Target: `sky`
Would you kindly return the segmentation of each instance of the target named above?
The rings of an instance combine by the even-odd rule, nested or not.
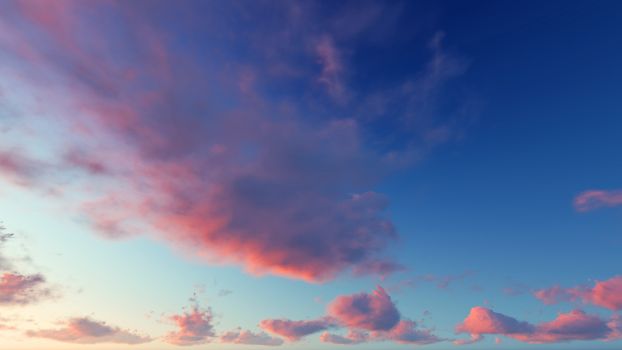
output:
[[[0,348],[5,349],[341,349],[618,349],[622,344],[622,88],[622,3],[618,1],[205,1],[138,0],[132,1],[0,0]]]

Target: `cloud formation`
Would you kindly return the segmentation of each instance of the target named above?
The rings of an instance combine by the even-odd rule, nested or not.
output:
[[[610,309],[616,311],[622,310],[622,276],[615,276],[607,280],[596,282],[593,287],[585,286],[578,286],[570,288],[564,288],[559,286],[555,286],[548,288],[535,291],[534,296],[547,304],[553,304],[564,301],[575,301],[579,300],[583,302]]]
[[[533,325],[493,311],[484,307],[479,306],[473,308],[463,322],[456,327],[457,332],[471,334],[471,340],[458,340],[457,343],[464,344],[481,340],[483,335],[489,334],[494,335],[503,335],[527,343],[552,343],[579,340],[609,340],[614,332],[610,325],[613,320],[608,322],[597,316],[587,314],[583,311],[579,310],[559,314],[553,321]]]
[[[206,343],[212,340],[215,335],[213,321],[213,317],[211,309],[201,309],[198,304],[194,304],[189,310],[182,313],[169,316],[169,320],[176,325],[178,329],[167,334],[163,340],[168,343],[178,345],[194,345]]]
[[[382,251],[398,237],[387,213],[388,199],[371,190],[385,174],[402,165],[400,152],[422,154],[452,131],[444,122],[432,119],[420,125],[422,117],[412,118],[427,96],[436,95],[445,81],[460,74],[455,61],[441,50],[439,38],[430,48],[432,56],[421,81],[409,78],[411,88],[399,89],[399,103],[383,97],[383,106],[401,105],[399,111],[376,109],[373,119],[358,110],[370,93],[349,91],[346,80],[348,50],[355,49],[353,39],[363,32],[379,35],[386,26],[380,14],[386,12],[383,5],[370,5],[364,17],[346,17],[354,26],[345,25],[343,20],[317,14],[313,5],[275,3],[270,10],[279,16],[277,27],[268,29],[249,20],[240,28],[232,28],[211,12],[239,16],[240,11],[261,18],[261,11],[253,3],[237,4],[248,11],[222,4],[218,11],[192,11],[193,2],[172,11],[153,6],[147,12],[136,3],[99,2],[88,8],[77,2],[64,2],[48,10],[36,2],[2,4],[0,46],[4,54],[0,87],[8,104],[18,109],[0,143],[0,174],[35,190],[56,190],[59,202],[80,212],[83,220],[107,237],[116,238],[143,233],[154,234],[186,254],[199,256],[210,262],[242,265],[250,274],[272,274],[316,282],[327,281],[346,271],[361,274],[394,271],[397,264],[382,257]],[[389,115],[409,115],[395,120],[400,140],[408,140],[408,147],[372,148],[383,136],[375,133],[371,120]],[[22,140],[36,137],[50,151],[42,154]],[[336,32],[317,31],[317,21],[326,21]],[[234,42],[217,34],[239,29]],[[319,82],[330,94],[320,93],[311,88]],[[162,27],[155,19],[169,18],[170,26]],[[40,101],[56,101],[52,106],[40,106]],[[15,149],[34,158],[16,156]],[[71,200],[62,196],[63,191],[71,192]],[[98,37],[98,45],[90,45],[92,37]],[[403,119],[414,125],[401,126]],[[93,21],[92,13],[102,15]],[[176,41],[183,36],[184,46]]]
[[[260,327],[267,332],[278,335],[290,341],[297,341],[308,335],[322,331],[335,326],[334,321],[329,318],[321,318],[323,319],[300,321],[295,321],[287,319],[268,319],[260,321]]]
[[[390,330],[396,326],[400,319],[400,314],[390,297],[382,287],[378,286],[372,293],[362,293],[337,297],[328,307],[328,314],[336,319],[341,324],[346,327],[371,331],[385,331]]]
[[[39,274],[29,275],[24,275],[6,272],[0,278],[0,304],[8,304],[19,305],[28,304],[40,300],[42,297],[50,296],[50,290],[44,287],[45,280],[43,276]]]
[[[262,321],[260,325],[264,330],[283,337],[291,341],[298,341],[303,337],[317,332],[324,331],[319,337],[322,342],[347,345],[358,344],[375,341],[391,341],[403,344],[429,344],[444,340],[435,336],[430,330],[418,328],[416,323],[407,319],[402,319],[389,294],[380,285],[373,292],[339,296],[330,303],[327,308],[327,316],[316,320],[300,321],[293,321],[285,319],[271,319]],[[346,329],[348,333],[344,335],[328,332],[327,329]]]
[[[256,333],[246,330],[237,329],[237,330],[227,332],[221,335],[219,339],[221,343],[229,343],[236,344],[255,345],[278,346],[283,344],[283,340],[279,338],[272,337],[267,334],[263,332]]]
[[[574,200],[574,205],[577,211],[585,212],[605,207],[613,207],[622,205],[622,190],[613,190],[609,191],[605,190],[588,190],[578,195]]]
[[[152,341],[150,337],[139,335],[134,332],[107,325],[105,322],[96,321],[86,317],[82,318],[73,318],[64,322],[64,327],[57,329],[30,330],[25,334],[29,337],[46,338],[69,343],[85,344],[106,343],[117,343],[131,345],[144,343]]]

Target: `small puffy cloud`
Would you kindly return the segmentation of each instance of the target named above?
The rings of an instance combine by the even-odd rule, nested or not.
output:
[[[279,338],[272,337],[264,332],[255,333],[250,331],[246,330],[237,329],[237,330],[227,332],[221,335],[219,339],[221,343],[231,343],[236,344],[255,345],[278,346],[283,344],[283,340]]]
[[[560,314],[552,321],[534,325],[527,322],[519,321],[509,316],[504,315],[483,307],[473,307],[464,321],[456,327],[456,332],[471,333],[471,340],[456,340],[456,344],[466,344],[481,339],[481,335],[488,334],[503,335],[526,343],[553,343],[580,340],[608,340],[615,331],[610,326],[615,323],[615,318],[608,322],[595,315],[590,315],[580,310],[574,310],[570,312]]]
[[[24,275],[12,273],[4,273],[0,278],[0,304],[27,304],[38,300],[43,297],[48,296],[50,293],[49,289],[43,288],[45,281],[44,277],[40,274],[28,275]]]
[[[64,342],[82,344],[109,343],[118,343],[131,345],[149,342],[152,340],[150,337],[142,336],[130,331],[108,325],[104,322],[97,321],[86,318],[72,318],[65,322],[63,328],[53,329],[31,330],[25,334],[30,337],[46,338]]]
[[[213,322],[213,317],[211,309],[202,309],[196,303],[190,310],[182,313],[170,316],[169,319],[175,323],[178,329],[169,333],[165,336],[164,341],[171,344],[180,345],[193,345],[202,344],[208,342],[215,336]]]
[[[371,293],[362,293],[337,297],[328,307],[328,313],[346,327],[366,330],[371,331],[384,331],[389,330],[396,326],[400,319],[400,315],[391,298],[383,288],[378,286],[376,290]]]
[[[593,287],[585,286],[578,286],[570,288],[565,288],[558,286],[554,286],[549,288],[538,290],[534,293],[535,297],[547,304],[552,304],[564,301],[573,301],[580,300],[587,303],[617,311],[622,310],[622,275],[616,276],[604,281],[597,281]]]
[[[574,205],[577,211],[585,212],[604,207],[612,207],[622,205],[622,190],[615,190],[611,191],[601,190],[588,190],[578,195],[574,200]]]
[[[528,333],[532,332],[533,326],[528,323],[519,321],[513,318],[493,311],[484,307],[478,306],[472,308],[466,319],[455,328],[459,332],[475,334],[509,334]]]
[[[287,319],[269,319],[261,321],[260,326],[262,329],[270,333],[278,335],[290,341],[295,341],[299,340],[305,336],[322,331],[335,326],[334,321],[329,318],[322,318],[315,320],[295,321]]]

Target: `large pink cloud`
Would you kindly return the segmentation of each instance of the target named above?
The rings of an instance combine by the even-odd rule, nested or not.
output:
[[[242,264],[251,274],[269,273],[312,281],[325,281],[345,270],[356,268],[357,274],[383,261],[378,255],[396,236],[393,226],[384,213],[389,203],[385,197],[370,190],[385,166],[383,156],[365,148],[358,120],[343,118],[318,119],[260,96],[251,78],[260,72],[249,65],[223,60],[211,66],[193,60],[191,56],[174,55],[169,41],[164,40],[147,17],[137,15],[133,6],[103,2],[96,5],[102,17],[115,24],[114,32],[124,33],[120,38],[108,35],[106,21],[91,21],[86,32],[80,30],[88,20],[82,5],[55,6],[53,11],[44,11],[39,5],[26,2],[21,6],[7,6],[8,23],[30,29],[13,33],[20,43],[7,36],[0,43],[14,61],[7,67],[32,94],[46,94],[44,99],[72,109],[70,114],[62,110],[54,125],[70,137],[55,138],[58,154],[46,157],[52,172],[79,178],[82,187],[74,192],[88,197],[80,208],[87,221],[110,238],[154,230],[175,246],[214,262]],[[306,46],[299,49],[313,60],[319,54],[323,67],[320,80],[334,87],[341,68],[334,42],[311,35],[304,42],[317,45],[317,52],[307,52]],[[35,165],[12,155],[0,157],[0,170],[13,178],[28,180]],[[43,83],[52,80],[60,93],[40,88]],[[90,36],[99,37],[97,44],[89,45],[83,39]],[[7,139],[6,145],[21,145],[17,137]],[[124,190],[110,193],[101,183]],[[223,73],[221,67],[227,65],[231,70]]]
[[[587,314],[580,310],[574,310],[570,312],[560,314],[552,321],[534,325],[527,322],[519,321],[511,317],[493,311],[484,307],[473,307],[466,319],[455,328],[457,332],[472,334],[472,340],[458,340],[458,343],[468,343],[474,340],[480,340],[482,335],[488,334],[503,335],[521,341],[529,343],[552,343],[579,340],[609,340],[613,331],[608,322],[597,316]]]
[[[602,307],[617,311],[622,310],[622,276],[616,276],[604,281],[597,281],[593,287],[585,286],[580,286],[569,288],[565,288],[558,286],[554,286],[549,288],[538,290],[533,294],[547,304],[553,304],[562,301],[571,301],[580,300],[586,303],[590,303]]]
[[[574,205],[577,211],[585,212],[597,209],[603,207],[613,207],[622,205],[622,190],[588,190],[578,195],[574,200]]]
[[[15,305],[22,304],[28,304],[37,301],[43,297],[50,296],[51,291],[44,286],[45,280],[43,276],[39,274],[31,275],[25,275],[6,272],[0,278],[0,304],[11,304]]]
[[[30,337],[47,338],[63,342],[83,344],[108,343],[118,343],[130,345],[145,343],[153,340],[149,337],[140,335],[134,332],[122,329],[118,327],[110,326],[105,323],[87,318],[73,318],[66,321],[62,328],[54,329],[31,330],[25,334]]]
[[[385,331],[394,328],[398,323],[400,319],[400,315],[391,298],[383,288],[379,286],[371,293],[362,293],[337,297],[328,307],[328,314],[333,317],[346,327],[366,330],[371,331]]]
[[[434,40],[431,61],[419,78],[410,78],[374,102],[376,108],[367,107],[368,95],[347,91],[348,58],[341,47],[363,32],[371,31],[382,19],[383,5],[375,5],[369,20],[347,19],[357,25],[344,27],[343,19],[328,21],[326,28],[341,28],[337,34],[318,30],[315,21],[300,15],[299,4],[275,3],[272,10],[282,18],[276,30],[243,30],[232,36],[221,34],[235,30],[209,11],[190,11],[185,6],[165,11],[159,6],[142,7],[133,2],[98,2],[87,7],[79,2],[63,2],[49,8],[36,1],[1,4],[0,48],[3,52],[0,90],[7,105],[15,109],[0,142],[0,168],[0,172],[15,182],[57,191],[61,204],[81,212],[82,219],[110,238],[146,233],[168,242],[183,254],[197,255],[209,262],[241,265],[252,274],[273,274],[317,282],[328,280],[347,270],[359,274],[394,271],[398,265],[383,257],[385,248],[398,237],[387,214],[388,199],[372,190],[386,173],[413,161],[453,133],[444,122],[423,118],[419,110],[432,104],[433,97],[446,80],[459,74],[459,64],[440,49],[440,40]],[[368,132],[371,121],[394,115],[393,105],[403,106],[392,121],[404,144],[380,150],[372,149],[384,136]],[[8,151],[22,148],[35,159],[28,163]],[[318,82],[329,90],[329,98],[314,89]],[[221,10],[238,17],[240,12],[224,5]],[[249,54],[240,54],[236,48],[247,48]],[[25,141],[37,139],[36,145]]]

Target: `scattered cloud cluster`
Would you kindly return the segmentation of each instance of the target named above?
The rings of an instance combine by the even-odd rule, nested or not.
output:
[[[215,335],[213,321],[213,317],[211,309],[201,309],[197,303],[191,307],[191,309],[180,314],[170,316],[169,319],[179,328],[165,336],[164,341],[176,345],[191,345],[202,344],[210,341]]]
[[[617,318],[607,321],[596,315],[590,315],[580,310],[576,310],[566,313],[561,313],[552,321],[536,324],[521,321],[484,307],[479,306],[471,309],[470,313],[456,328],[457,333],[471,333],[471,339],[455,341],[459,345],[470,344],[483,339],[483,335],[503,335],[527,343],[549,343],[564,342],[576,340],[613,340],[619,335],[619,329],[617,325]]]
[[[39,274],[29,275],[24,275],[6,272],[0,278],[0,304],[7,304],[12,305],[34,303],[42,298],[50,295],[50,290],[44,286],[45,284],[45,280],[43,276]]]
[[[615,276],[607,280],[596,282],[593,287],[585,286],[580,286],[569,288],[565,288],[558,286],[538,290],[534,292],[535,297],[539,299],[546,304],[553,304],[565,301],[580,301],[616,311],[622,310],[622,276]]]
[[[31,330],[25,334],[30,337],[53,339],[57,341],[81,344],[110,343],[116,343],[132,345],[144,343],[152,341],[152,338],[140,335],[134,332],[116,327],[110,326],[105,323],[87,318],[73,318],[65,321],[62,328],[53,329]]]
[[[271,319],[262,321],[260,325],[265,331],[281,336],[290,341],[297,341],[308,335],[323,331],[319,339],[324,342],[338,344],[357,344],[374,341],[392,341],[405,344],[428,344],[443,341],[426,329],[419,329],[414,321],[401,318],[400,314],[391,298],[383,288],[379,286],[371,293],[362,293],[340,296],[333,300],[327,308],[327,315],[322,318],[314,320],[298,321],[283,319]],[[331,333],[327,330],[347,328],[347,333],[343,335]]]
[[[188,346],[203,344],[213,342],[246,345],[253,345],[276,346],[283,344],[283,339],[273,337],[263,332],[254,332],[239,328],[219,334],[215,331],[214,316],[211,308],[205,308],[200,306],[196,295],[190,299],[192,306],[187,310],[181,313],[168,316],[167,321],[171,322],[178,328],[174,331],[170,332],[162,338],[163,341],[173,345]]]

